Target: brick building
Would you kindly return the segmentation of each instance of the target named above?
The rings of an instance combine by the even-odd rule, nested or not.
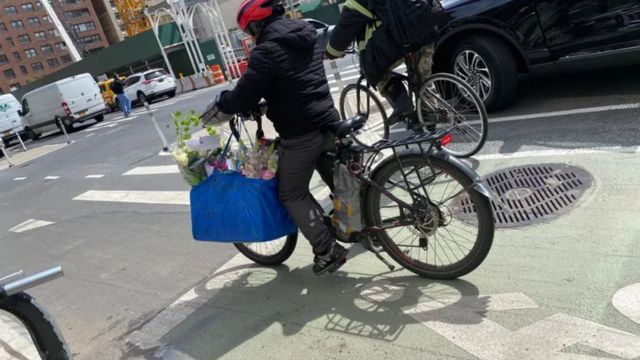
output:
[[[64,42],[40,1],[48,0],[0,0],[0,93],[7,93],[20,86],[56,71],[72,62],[71,57]],[[69,35],[77,40],[79,52],[91,53],[108,46],[107,40],[92,4],[90,0],[49,0],[56,12],[60,21],[64,23],[69,30]]]

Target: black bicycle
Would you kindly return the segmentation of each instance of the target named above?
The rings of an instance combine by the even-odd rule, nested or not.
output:
[[[407,126],[411,128],[423,128],[435,133],[446,129],[450,130],[452,141],[447,147],[451,154],[460,157],[469,157],[475,155],[483,146],[487,138],[488,116],[482,100],[468,83],[453,75],[446,73],[433,74],[423,81],[417,70],[418,59],[416,53],[410,53],[404,58],[408,73],[404,74],[393,70],[393,75],[402,79],[412,95],[412,99],[415,105],[415,118]],[[341,93],[339,102],[340,112],[343,119],[347,119],[357,115],[365,115],[368,119],[363,132],[359,137],[360,142],[371,145],[382,139],[389,139],[391,125],[384,106],[386,101],[381,100],[374,88],[367,84],[362,73],[357,82],[344,87]]]
[[[0,278],[0,310],[10,314],[26,327],[40,356],[44,360],[69,360],[73,359],[72,355],[67,346],[62,335],[50,314],[29,295],[24,291],[63,276],[63,269],[59,266],[27,277],[22,277],[22,271]]]
[[[433,133],[416,130],[409,135],[395,140],[383,139],[370,146],[358,140],[358,135],[367,122],[366,117],[361,115],[329,125],[326,129],[336,136],[337,152],[331,155],[337,162],[346,166],[350,173],[360,184],[363,229],[355,235],[340,241],[362,243],[391,269],[395,269],[380,253],[384,251],[403,267],[421,276],[437,279],[452,279],[465,275],[479,266],[489,253],[494,233],[494,221],[490,199],[501,205],[497,196],[471,168],[450,153],[445,147],[451,139],[449,128]],[[254,262],[269,266],[280,264],[289,258],[296,246],[297,233],[274,241],[254,243],[235,243],[238,250]],[[241,121],[231,121],[231,129],[243,126],[246,116],[240,115]],[[258,135],[262,135],[259,114],[254,113],[252,118],[258,122]],[[375,163],[382,152],[391,153],[378,163]],[[238,135],[241,130],[232,130]]]

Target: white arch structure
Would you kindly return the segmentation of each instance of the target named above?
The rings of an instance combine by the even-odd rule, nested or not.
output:
[[[168,15],[176,24],[181,36],[181,42],[184,46],[195,74],[201,74],[209,71],[206,66],[204,58],[193,29],[194,15],[198,9],[206,15],[214,32],[214,40],[222,57],[222,62],[227,72],[228,78],[231,78],[229,64],[238,69],[238,62],[234,52],[228,53],[222,50],[222,43],[231,47],[231,42],[226,27],[222,18],[217,0],[190,0],[188,5],[182,0],[165,0],[161,4],[166,3],[167,6],[159,7],[151,11],[145,6],[144,13],[150,22],[163,57],[171,74],[175,77],[175,74],[169,61],[167,55],[159,37],[159,27],[163,16]]]

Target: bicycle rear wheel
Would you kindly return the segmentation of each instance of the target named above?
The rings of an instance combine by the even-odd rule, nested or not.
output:
[[[290,257],[295,249],[297,242],[298,233],[296,233],[271,241],[266,242],[244,243],[234,243],[234,246],[245,256],[256,263],[265,266],[273,266],[280,265]]]
[[[383,247],[392,258],[405,268],[421,276],[434,279],[454,279],[467,274],[477,268],[489,253],[492,243],[494,231],[494,221],[489,200],[471,187],[473,181],[461,171],[446,161],[431,157],[427,160],[423,154],[405,153],[382,165],[374,174],[373,181],[397,198],[423,211],[419,212],[400,207],[398,203],[373,186],[368,188],[365,200],[365,218],[368,226],[374,226],[384,229],[375,233]],[[458,206],[466,192],[470,203]],[[474,217],[465,212],[463,217],[459,215],[471,208],[475,209]]]
[[[365,145],[372,145],[378,141],[389,137],[389,128],[386,111],[381,100],[368,87],[358,84],[348,84],[342,91],[340,97],[340,114],[343,120],[345,120],[357,115],[363,115],[367,116],[367,121],[361,131],[355,137]]]
[[[460,157],[469,157],[475,155],[483,146],[487,138],[488,122],[488,116],[482,100],[466,82],[453,75],[445,73],[439,73],[429,77],[421,87],[418,94],[417,113],[419,121],[430,129],[435,130],[451,129],[452,141],[446,148],[454,155]]]

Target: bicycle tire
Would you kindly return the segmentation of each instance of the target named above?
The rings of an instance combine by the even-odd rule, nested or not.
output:
[[[71,360],[73,357],[66,344],[62,335],[50,314],[34,300],[35,299],[26,293],[21,292],[11,296],[0,302],[0,309],[9,312],[19,319],[27,328],[42,359],[45,360]]]
[[[388,117],[381,101],[370,89],[363,85],[357,84],[348,84],[342,91],[340,95],[339,104],[340,115],[343,120],[346,120],[348,116],[353,116],[357,114],[346,114],[346,102],[350,92],[360,92],[361,99],[372,99],[376,107],[378,107],[382,119],[383,127],[383,134],[382,139],[389,139],[389,128]],[[369,120],[370,111],[361,113],[367,116],[367,121]],[[365,132],[366,130],[366,123],[365,125]],[[366,145],[372,145],[371,143]],[[360,110],[358,105],[358,110]]]
[[[447,148],[454,156],[465,158],[470,157],[478,153],[482,148],[486,141],[488,133],[488,115],[486,109],[482,100],[469,84],[455,75],[444,73],[439,73],[430,76],[422,85],[418,93],[417,106],[416,110],[419,121],[424,124],[430,121],[424,118],[425,113],[423,107],[427,106],[420,95],[429,91],[426,89],[437,81],[446,81],[455,84],[458,88],[462,88],[466,94],[461,92],[462,96],[471,102],[477,111],[478,120],[482,129],[479,137],[472,147],[467,149],[456,150],[459,143],[457,143],[458,139],[466,137],[469,129],[473,127],[466,120],[458,123],[463,125],[453,126],[453,124],[447,128],[453,129],[452,132],[453,141]],[[453,115],[446,116],[453,118]]]
[[[252,249],[251,246],[257,244],[266,244],[272,242],[258,243],[234,243],[234,245],[238,250],[241,253],[246,257],[258,264],[265,266],[276,266],[281,264],[290,257],[295,249],[297,243],[298,233],[295,233],[287,236],[280,250],[273,254],[262,254]],[[278,239],[273,241],[278,241]]]
[[[447,161],[432,157],[427,160],[424,155],[413,153],[398,154],[398,160],[388,161],[376,170],[372,180],[381,187],[386,188],[389,180],[400,168],[400,162],[405,166],[423,168],[427,166],[450,176],[459,183],[462,189],[466,189],[479,217],[476,226],[478,230],[477,235],[472,247],[466,255],[457,262],[444,266],[439,266],[416,260],[407,255],[401,248],[402,243],[398,244],[392,239],[387,230],[382,230],[376,233],[379,241],[388,254],[403,267],[423,277],[441,280],[450,280],[466,275],[478,267],[484,260],[488,254],[492,244],[494,232],[494,220],[489,200],[471,187],[473,180]],[[365,200],[365,220],[368,226],[374,226],[381,227],[382,223],[381,213],[383,208],[381,200],[383,194],[376,187],[370,186],[367,190]],[[424,247],[431,243],[425,251],[426,258],[434,252],[437,259],[438,240],[433,234],[433,240],[420,235],[426,238]],[[416,224],[408,226],[410,232],[416,232]],[[448,213],[438,206],[438,214]],[[451,222],[446,225],[439,225],[439,229],[451,226]],[[412,255],[414,245],[402,245],[411,248]],[[450,211],[452,222],[454,218]],[[457,241],[452,236],[451,240]],[[397,188],[397,184],[391,186]],[[447,239],[447,246],[451,249],[449,245]]]

